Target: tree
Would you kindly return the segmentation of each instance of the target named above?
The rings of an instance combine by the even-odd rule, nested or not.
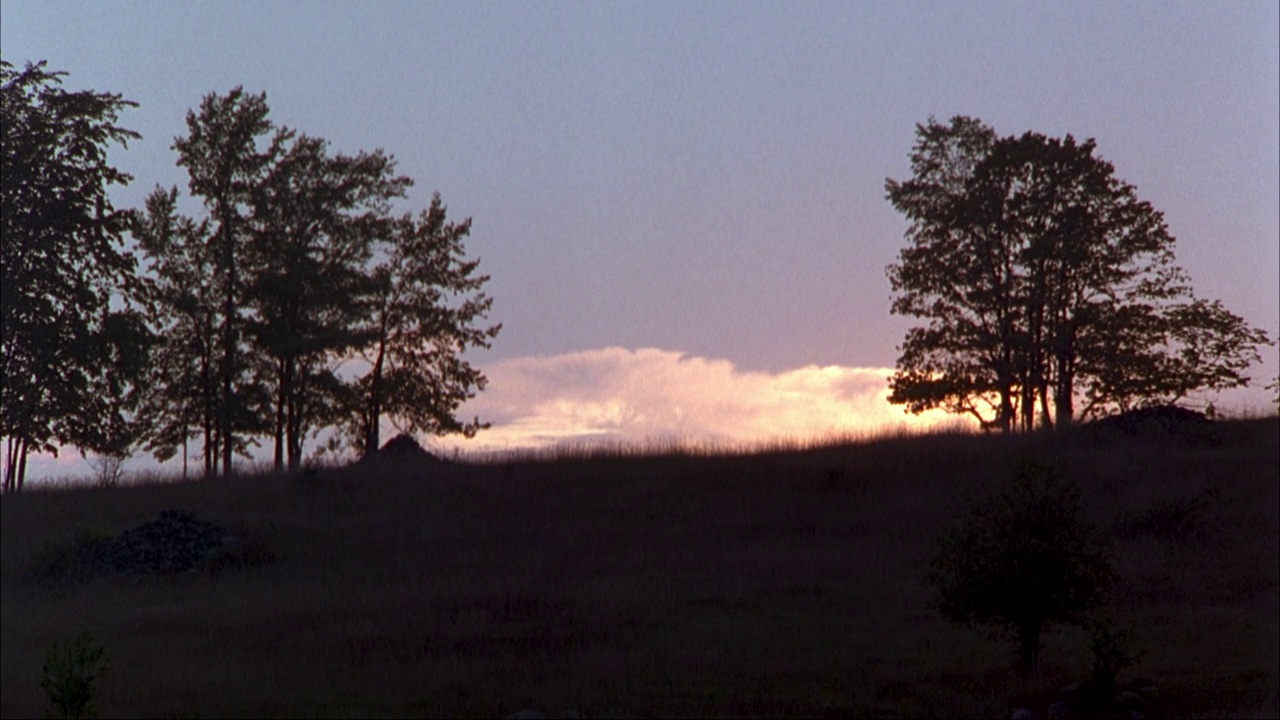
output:
[[[486,377],[459,356],[469,347],[487,348],[502,326],[477,327],[493,303],[481,290],[489,276],[476,276],[479,260],[466,260],[462,240],[470,233],[471,219],[458,223],[446,223],[446,208],[437,192],[429,208],[416,218],[406,215],[396,220],[380,243],[382,256],[368,275],[373,287],[364,304],[366,342],[360,349],[370,368],[352,386],[352,407],[345,430],[360,452],[368,456],[379,448],[379,422],[385,414],[404,432],[461,433],[469,437],[487,425],[476,418],[466,424],[453,417],[458,405],[485,387]]]
[[[898,371],[892,379],[891,402],[904,403],[912,413],[942,406],[950,412],[971,414],[985,424],[1008,430],[1012,422],[1014,379],[1013,337],[1017,309],[1013,296],[1015,262],[1000,229],[984,226],[964,201],[976,169],[997,139],[993,130],[972,119],[957,116],[949,128],[932,122],[916,128],[919,140],[910,158],[915,177],[903,183],[890,180],[886,183],[891,201],[913,221],[908,236],[912,243],[900,253],[900,263],[889,267],[889,276],[894,292],[893,313],[931,318],[929,327],[911,329],[903,345]],[[987,420],[980,402],[996,413],[994,419]]]
[[[393,175],[394,160],[381,152],[328,156],[326,141],[304,135],[296,139],[268,170],[254,194],[253,239],[248,251],[249,296],[256,313],[248,325],[256,348],[269,359],[273,377],[275,468],[283,470],[286,448],[291,472],[300,466],[304,441],[311,430],[340,421],[344,386],[336,372],[339,361],[360,343],[360,297],[370,290],[365,272],[374,236],[389,228],[387,200],[403,195],[411,180]]]
[[[1081,417],[1131,405],[1174,402],[1193,392],[1247,385],[1246,370],[1259,359],[1256,347],[1269,339],[1218,304],[1193,297],[1185,273],[1174,264],[1173,240],[1160,213],[1137,197],[1135,188],[1115,177],[1113,165],[1095,156],[1095,141],[1060,140],[1029,132],[1019,137],[1000,137],[976,119],[957,117],[947,127],[932,120],[917,129],[918,141],[911,155],[912,179],[885,182],[889,200],[911,221],[907,246],[887,271],[895,294],[892,312],[929,320],[928,326],[909,329],[892,383],[891,401],[914,413],[937,407],[975,416],[984,427],[1005,431],[1069,425],[1077,418],[1076,399],[1085,399]]]
[[[0,59],[0,122],[3,126],[1,261],[0,271],[0,434],[7,439],[4,490],[20,490],[24,482],[27,455],[31,450],[56,452],[58,444],[73,444],[91,451],[111,451],[130,438],[122,421],[131,373],[139,359],[129,348],[147,335],[137,312],[145,288],[134,272],[135,258],[123,249],[123,236],[131,213],[114,209],[107,192],[109,185],[128,183],[132,178],[107,162],[107,148],[141,136],[116,124],[121,110],[137,105],[116,94],[61,89],[63,73],[46,71],[44,62],[26,65],[22,72]]]
[[[142,416],[148,420],[147,449],[162,462],[172,458],[181,446],[187,476],[187,442],[203,432],[204,476],[216,475],[218,466],[216,409],[220,390],[216,366],[217,294],[213,273],[213,250],[209,242],[208,220],[197,223],[176,212],[177,188],[167,190],[157,187],[147,199],[144,212],[137,214],[133,234],[149,263],[149,273],[154,279],[155,306],[151,321],[161,339],[150,364],[150,392],[145,396]]]
[[[1116,576],[1108,547],[1094,528],[1082,518],[1079,487],[1063,478],[1055,464],[1030,462],[1017,469],[1011,482],[973,500],[965,514],[939,536],[937,551],[925,580],[936,592],[936,605],[945,619],[959,624],[993,624],[1008,630],[1016,641],[1019,661],[1028,673],[1034,666],[1043,632],[1051,623],[1087,624]]]
[[[240,359],[244,356],[244,338],[246,282],[239,264],[250,236],[247,217],[255,188],[293,133],[277,129],[263,148],[258,144],[275,129],[268,116],[265,94],[251,95],[238,86],[226,95],[208,94],[202,101],[199,113],[190,110],[187,116],[188,136],[175,139],[173,147],[179,154],[178,164],[188,170],[190,193],[202,199],[210,213],[212,260],[220,300],[217,320],[219,337],[218,370],[220,389],[216,402],[216,433],[221,443],[221,466],[223,474],[231,474],[233,452],[239,445],[237,439],[265,430],[258,407],[266,403],[266,391]]]

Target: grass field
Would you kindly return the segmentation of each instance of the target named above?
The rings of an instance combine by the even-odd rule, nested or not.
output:
[[[964,494],[1003,476],[1026,454],[1055,455],[1083,489],[1089,518],[1114,537],[1121,584],[1112,594],[1111,611],[1145,654],[1129,675],[1149,679],[1185,717],[1275,717],[1280,671],[1280,417],[1227,423],[1217,444],[1186,447],[1152,440],[1102,444],[957,435],[893,438],[809,449],[718,457],[705,455],[549,457],[413,472],[333,469],[305,479],[267,476],[110,489],[67,489],[6,496],[0,504],[0,716],[42,716],[48,707],[38,681],[46,650],[55,642],[89,629],[105,649],[110,665],[95,703],[105,717],[342,716],[501,717],[527,707],[553,714],[572,707],[583,717],[698,716],[1006,717],[1023,687],[1013,669],[1013,644],[983,628],[952,627],[934,610],[922,577],[939,530],[951,520]],[[169,508],[186,509],[272,551],[274,563],[211,574],[38,583],[29,577],[45,546],[86,530],[119,533]],[[1084,631],[1067,629],[1049,634],[1043,654],[1043,687],[1056,688],[1077,681],[1090,667]]]

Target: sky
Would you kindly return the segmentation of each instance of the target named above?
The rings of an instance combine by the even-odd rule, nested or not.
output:
[[[886,268],[904,245],[906,222],[885,199],[885,178],[906,179],[916,124],[962,114],[980,118],[1002,134],[1040,133],[1098,139],[1098,153],[1164,215],[1197,295],[1216,299],[1275,337],[1280,331],[1280,14],[1275,2],[640,2],[74,2],[7,0],[0,6],[0,51],[8,62],[46,59],[69,88],[116,92],[140,104],[120,120],[144,137],[110,157],[136,180],[113,194],[118,206],[138,206],[155,185],[187,187],[171,147],[189,110],[210,92],[265,91],[274,121],[330,141],[337,152],[385,149],[416,182],[404,210],[422,209],[439,190],[453,217],[474,219],[467,252],[480,260],[501,332],[491,350],[467,354],[491,379],[487,390],[460,411],[495,424],[469,442],[439,441],[437,447],[515,447],[591,438],[746,442],[934,425],[945,417],[913,418],[886,404],[886,382],[911,319],[892,316]],[[1269,347],[1255,388],[1215,398],[1220,409],[1260,412],[1268,407],[1263,385],[1280,371],[1280,357]],[[38,457],[28,473],[84,471],[86,464],[65,452],[60,462]]]

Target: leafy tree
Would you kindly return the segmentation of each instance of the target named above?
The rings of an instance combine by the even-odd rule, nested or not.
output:
[[[212,267],[217,281],[219,303],[217,319],[219,342],[217,365],[220,387],[215,405],[217,438],[221,441],[221,466],[223,474],[230,474],[233,450],[243,446],[236,440],[265,430],[259,410],[266,402],[266,391],[241,357],[252,359],[245,351],[243,335],[246,311],[246,279],[240,265],[250,238],[249,215],[254,191],[293,133],[275,129],[268,116],[265,94],[251,95],[238,86],[226,95],[208,94],[202,101],[199,112],[189,111],[187,116],[188,136],[176,138],[173,146],[179,155],[178,164],[188,170],[190,192],[202,200],[210,212],[211,228],[210,239]]]
[[[911,244],[900,252],[900,264],[889,266],[889,276],[894,292],[893,313],[930,318],[930,325],[909,330],[892,384],[891,402],[904,403],[912,413],[942,406],[950,412],[971,414],[982,422],[1008,430],[1012,422],[1015,381],[1013,348],[1018,309],[1015,299],[1014,257],[1003,234],[976,221],[965,201],[977,167],[997,139],[993,130],[974,119],[956,117],[949,128],[933,122],[916,128],[919,140],[910,158],[914,177],[905,182],[886,181],[890,199],[913,223],[907,234]],[[988,421],[985,412],[995,411],[995,418]]]
[[[1016,641],[1019,660],[1026,671],[1033,669],[1044,630],[1053,623],[1086,625],[1116,577],[1108,546],[1081,514],[1079,487],[1063,478],[1056,465],[1031,462],[1017,469],[1012,482],[994,489],[973,501],[966,513],[940,535],[937,550],[926,579],[936,592],[937,607],[948,621],[964,624],[993,624],[1009,631]]]
[[[283,470],[286,447],[290,471],[300,467],[303,444],[310,431],[340,421],[344,386],[336,371],[340,360],[360,343],[360,297],[370,289],[364,272],[374,236],[389,227],[387,200],[403,195],[411,180],[393,175],[394,161],[382,152],[329,156],[323,139],[301,136],[272,164],[254,194],[254,238],[249,250],[250,294],[256,313],[249,326],[256,347],[270,360],[273,378],[275,467]]]
[[[157,187],[147,199],[144,212],[137,214],[133,234],[149,263],[149,270],[154,279],[155,311],[151,319],[160,339],[150,367],[150,391],[145,398],[142,416],[148,420],[147,449],[163,462],[173,457],[180,446],[183,450],[184,478],[187,473],[187,448],[189,440],[203,433],[204,475],[215,476],[218,467],[216,409],[220,391],[216,361],[218,304],[213,272],[213,256],[207,220],[197,223],[176,212],[178,189],[165,190]]]
[[[976,119],[957,117],[947,126],[933,121],[918,127],[910,180],[885,182],[889,200],[911,220],[907,247],[887,270],[895,294],[892,312],[929,320],[929,325],[908,330],[889,399],[915,413],[935,407],[975,416],[984,427],[1007,431],[1073,423],[1077,398],[1085,398],[1081,417],[1131,405],[1176,401],[1193,392],[1247,385],[1246,370],[1259,359],[1256,347],[1269,339],[1217,303],[1195,298],[1173,256],[1174,241],[1158,211],[1137,198],[1135,188],[1115,177],[1113,165],[1095,156],[1095,142],[1051,138],[1035,133],[1003,138]]]
[[[464,423],[453,417],[458,405],[485,387],[486,377],[459,356],[469,347],[486,347],[502,326],[478,327],[493,303],[481,290],[488,277],[475,275],[479,260],[466,260],[463,240],[470,232],[471,220],[455,223],[446,222],[446,208],[437,192],[428,209],[415,218],[407,215],[396,220],[387,236],[381,239],[381,258],[368,273],[373,287],[364,304],[366,343],[359,349],[371,367],[354,383],[351,412],[345,430],[360,452],[370,454],[379,448],[379,420],[386,414],[402,432],[462,433],[469,437],[487,425],[477,419]]]
[[[22,489],[28,451],[57,451],[58,444],[73,444],[90,451],[112,451],[130,440],[122,415],[131,396],[127,386],[140,358],[131,350],[144,348],[145,330],[137,314],[144,288],[134,272],[135,260],[122,246],[130,212],[115,210],[106,191],[111,184],[127,184],[131,178],[107,162],[107,148],[115,142],[123,146],[140,135],[116,124],[121,110],[137,105],[116,94],[61,89],[63,73],[46,71],[44,62],[26,65],[23,71],[0,59],[0,123],[3,127],[3,158],[0,184],[2,255],[0,266],[0,432],[7,440],[4,487],[8,491]]]

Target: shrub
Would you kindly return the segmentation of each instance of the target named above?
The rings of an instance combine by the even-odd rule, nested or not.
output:
[[[111,541],[115,536],[95,528],[80,526],[71,535],[60,535],[44,542],[29,566],[28,575],[38,581],[55,581],[74,576],[86,571],[86,562],[98,549]]]
[[[972,502],[967,512],[942,533],[926,581],[937,591],[936,607],[950,622],[992,624],[1007,630],[1016,640],[1019,659],[1025,672],[1033,670],[1043,631],[1051,623],[1085,624],[1088,613],[1099,605],[1108,586],[1116,579],[1109,548],[1094,528],[1081,517],[1079,486],[1064,479],[1056,465],[1033,461],[1016,470],[1012,482],[994,488]]]
[[[70,718],[95,717],[96,713],[93,703],[95,692],[94,684],[105,674],[107,667],[104,648],[97,645],[89,632],[85,631],[72,641],[57,643],[47,652],[45,664],[42,669],[40,684],[48,696],[51,708],[49,717]]]
[[[1115,522],[1115,533],[1119,538],[1129,539],[1145,535],[1168,540],[1183,541],[1193,536],[1207,524],[1207,510],[1220,494],[1221,486],[1207,486],[1197,494],[1153,501],[1142,513],[1124,513]]]
[[[1142,652],[1130,650],[1131,632],[1126,629],[1115,630],[1108,622],[1100,620],[1090,625],[1090,641],[1092,656],[1092,665],[1089,675],[1081,685],[1087,710],[1101,710],[1114,697],[1119,688],[1118,680],[1121,673],[1134,665],[1141,658]]]
[[[268,545],[254,537],[241,534],[241,538],[231,543],[225,543],[206,556],[197,566],[210,575],[215,577],[229,570],[254,568],[270,564],[277,560],[277,556]]]

